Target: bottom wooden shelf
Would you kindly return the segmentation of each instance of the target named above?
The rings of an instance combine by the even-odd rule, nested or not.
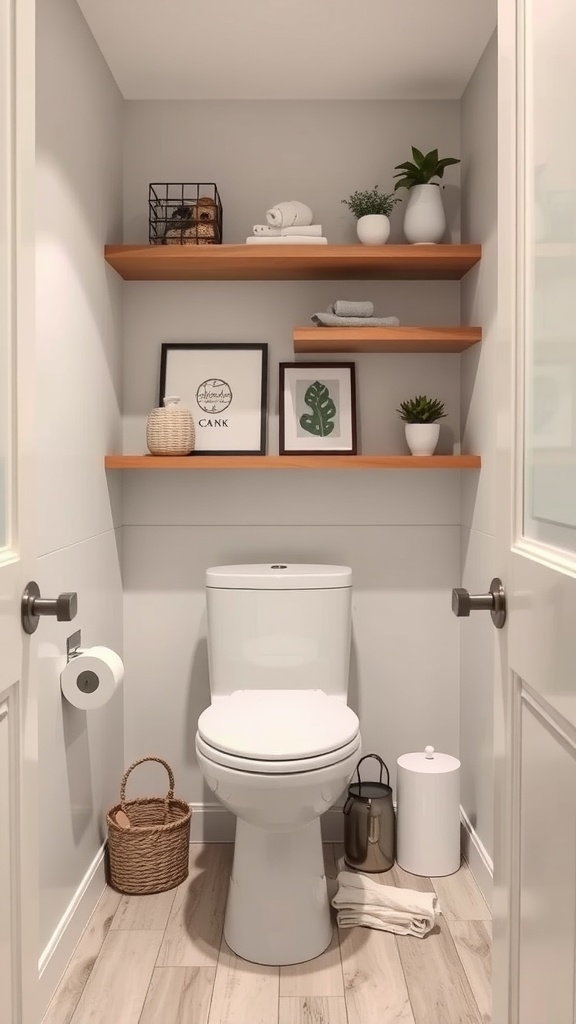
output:
[[[242,469],[246,470],[333,469],[477,469],[481,467],[481,458],[477,455],[444,455],[422,456],[400,455],[282,455],[245,456],[239,455],[170,457],[145,455],[109,455],[105,457],[105,468],[127,470],[205,470]]]

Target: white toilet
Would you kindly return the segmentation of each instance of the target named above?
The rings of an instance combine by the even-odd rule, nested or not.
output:
[[[362,750],[358,718],[347,705],[351,617],[352,573],[348,567],[324,565],[241,565],[210,568],[206,574],[211,706],[200,715],[196,740],[197,759],[207,784],[224,806],[237,816],[234,858],[224,926],[225,941],[239,956],[259,964],[284,965],[313,959],[328,947],[332,933],[321,842],[320,817],[344,791]]]

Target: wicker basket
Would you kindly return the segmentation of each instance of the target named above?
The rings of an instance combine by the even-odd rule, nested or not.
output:
[[[191,811],[187,803],[174,798],[174,778],[171,768],[163,759],[156,757],[145,757],[133,763],[123,776],[120,793],[120,803],[114,806],[107,815],[109,849],[110,883],[117,891],[127,894],[150,894],[164,891],[179,885],[188,876],[189,843]],[[164,766],[169,776],[169,791],[165,797],[126,799],[126,783],[131,772],[139,765],[148,761],[157,762]],[[129,818],[130,828],[122,828],[116,821],[116,814],[121,809]]]
[[[146,438],[149,451],[154,455],[177,456],[187,456],[194,450],[195,442],[195,428],[192,416],[189,410],[179,406],[179,397],[169,396],[164,399],[165,407],[159,407],[153,410],[148,416]]]

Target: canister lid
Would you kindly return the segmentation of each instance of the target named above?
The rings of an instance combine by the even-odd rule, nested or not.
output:
[[[454,756],[438,752],[431,746],[427,746],[424,751],[408,753],[400,756],[397,761],[398,767],[414,772],[425,774],[438,774],[456,771],[460,768],[460,761]]]

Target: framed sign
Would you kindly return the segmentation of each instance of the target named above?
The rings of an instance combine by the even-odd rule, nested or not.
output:
[[[202,343],[162,343],[161,356],[159,406],[163,405],[164,396],[180,395],[181,405],[191,411],[195,426],[195,455],[265,454],[266,444],[267,380],[267,344],[240,343],[236,344]]]
[[[356,432],[355,363],[280,363],[280,435],[279,448],[280,454],[357,454]]]

